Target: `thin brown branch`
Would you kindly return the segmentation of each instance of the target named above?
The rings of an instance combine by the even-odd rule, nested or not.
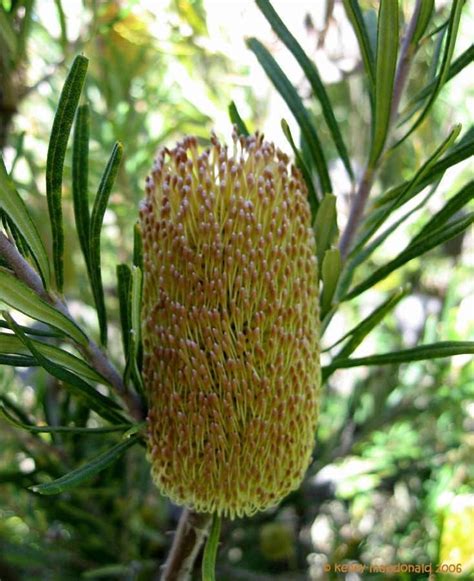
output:
[[[184,509],[181,515],[180,519],[168,557],[162,571],[157,574],[156,581],[186,581],[189,579],[194,563],[207,536],[212,522],[212,514],[198,513],[188,509]]]
[[[71,320],[73,319],[65,303],[57,297],[46,291],[39,275],[23,257],[15,246],[4,234],[0,231],[0,254],[7,262],[17,277],[29,287],[40,297],[49,303]],[[144,420],[144,413],[139,399],[126,388],[120,375],[105,354],[93,340],[89,338],[87,346],[75,345],[96,371],[100,373],[112,386],[125,403],[132,417],[139,421]]]

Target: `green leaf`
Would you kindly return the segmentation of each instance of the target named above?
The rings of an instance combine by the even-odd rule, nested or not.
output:
[[[37,229],[28,212],[26,205],[18,193],[11,178],[8,174],[5,167],[2,156],[0,154],[0,209],[4,211],[8,217],[13,223],[26,243],[34,259],[46,289],[49,287],[50,278],[49,263],[47,255]]]
[[[117,444],[105,452],[97,456],[92,460],[86,464],[55,480],[54,481],[30,487],[33,492],[45,495],[49,495],[58,494],[71,489],[80,484],[85,480],[94,476],[108,467],[118,460],[127,449],[137,443],[139,437],[135,436],[122,441]]]
[[[474,199],[474,180],[471,180],[454,196],[445,204],[443,208],[434,215],[425,225],[411,242],[412,244],[424,237],[430,236],[432,232],[438,229],[443,225],[469,202]]]
[[[27,315],[36,320],[41,321],[63,332],[80,344],[84,346],[88,344],[88,339],[82,330],[71,320],[42,299],[32,290],[14,276],[4,269],[0,268],[0,302],[2,301],[11,307]]]
[[[352,253],[353,255],[357,254],[366,242],[378,229],[392,213],[395,210],[413,198],[416,193],[420,191],[417,187],[424,178],[429,174],[438,158],[452,145],[459,134],[462,126],[458,125],[454,127],[449,135],[417,171],[412,179],[406,183],[404,187],[390,203],[376,211],[371,212],[368,218],[360,229],[362,233],[358,240]]]
[[[53,256],[56,284],[59,292],[62,292],[63,285],[64,255],[64,236],[62,220],[62,202],[61,204],[63,170],[67,144],[77,106],[79,101],[86,75],[89,59],[79,54],[75,59],[62,90],[51,133],[48,150],[46,169],[46,189],[49,214],[51,223],[53,243]]]
[[[351,256],[350,260],[347,262],[337,290],[337,296],[340,297],[346,293],[351,283],[354,272],[358,266],[366,261],[377,248],[409,218],[420,209],[425,207],[426,202],[430,199],[435,192],[439,184],[439,180],[414,208],[410,209],[391,225],[387,228],[370,243],[360,250],[355,255]]]
[[[126,418],[119,412],[120,406],[113,400],[101,394],[90,384],[74,373],[65,368],[58,365],[43,355],[32,340],[26,336],[8,313],[4,312],[3,315],[15,333],[32,354],[38,363],[42,367],[50,374],[63,382],[65,387],[75,395],[84,398],[92,410],[102,417],[114,423],[127,423]]]
[[[424,100],[434,91],[439,81],[439,76],[438,76],[413,97],[406,108],[399,123],[399,125],[403,124],[415,114],[419,109]],[[474,43],[469,48],[464,51],[450,66],[445,80],[445,84],[462,71],[466,67],[472,63],[474,59]]]
[[[350,337],[350,338],[334,359],[345,359],[360,345],[365,338],[385,317],[410,291],[410,286],[404,288],[398,289],[392,293],[389,297],[366,318],[365,318],[355,327],[349,331],[329,348],[324,351],[332,349],[345,340]]]
[[[114,425],[114,426],[94,428],[66,426],[38,426],[27,423],[24,423],[15,418],[7,409],[4,403],[0,400],[0,417],[2,417],[9,423],[14,426],[28,431],[32,433],[65,433],[91,435],[96,435],[120,431],[124,432],[130,428],[130,424]]]
[[[394,81],[397,61],[398,41],[398,0],[381,0],[378,19],[375,89],[375,111],[372,129],[372,144],[369,159],[369,166],[374,167],[384,148],[389,129]]]
[[[326,194],[321,203],[315,220],[314,227],[316,242],[316,248],[318,263],[322,265],[324,255],[326,251],[332,244],[337,234],[338,229],[337,222],[336,195],[330,194]]]
[[[77,108],[73,142],[72,171],[72,188],[74,211],[76,227],[81,249],[88,267],[89,263],[90,225],[90,219],[88,195],[88,168],[89,146],[89,109],[88,105],[82,105]]]
[[[301,132],[308,144],[310,153],[318,173],[322,191],[323,194],[332,192],[332,187],[326,162],[322,148],[313,122],[309,114],[293,86],[275,60],[264,46],[255,38],[247,39],[247,46],[252,50],[268,76],[284,100],[299,124]]]
[[[415,28],[412,39],[412,44],[417,45],[425,33],[426,30],[431,19],[434,7],[434,0],[422,0],[420,4],[419,12]]]
[[[323,288],[321,298],[321,318],[323,319],[330,308],[332,304],[332,300],[334,295],[342,268],[342,264],[340,252],[337,248],[327,249],[325,253],[322,264],[322,276]]]
[[[216,514],[214,513],[210,532],[205,546],[202,563],[202,581],[215,581],[215,569],[221,526],[221,518]]]
[[[272,6],[269,0],[256,0],[256,3],[280,39],[290,51],[302,69],[322,107],[322,113],[341,159],[351,179],[354,179],[349,157],[346,147],[333,111],[331,103],[316,66],[314,62],[310,60],[295,37],[291,33]]]
[[[228,108],[228,111],[231,122],[236,126],[239,134],[245,136],[249,136],[250,134],[244,122],[239,113],[234,101],[231,101]]]
[[[364,281],[357,286],[345,296],[342,300],[346,301],[355,297],[385,278],[392,272],[416,257],[420,256],[435,247],[459,235],[471,225],[474,221],[474,212],[463,217],[426,234],[423,238],[417,239],[414,243],[410,243],[397,257],[378,269]]]
[[[315,218],[319,207],[319,201],[315,190],[311,173],[293,139],[289,126],[285,119],[281,119],[281,124],[283,132],[291,147],[295,156],[296,163],[302,174],[308,190],[308,199],[311,210],[312,222]]]
[[[360,8],[358,0],[343,0],[343,4],[348,18],[353,28],[357,38],[362,58],[369,83],[369,89],[371,94],[375,94],[375,61],[368,34]]]
[[[414,348],[360,358],[344,359],[335,359],[330,365],[323,368],[323,377],[325,378],[336,369],[363,366],[398,364],[410,362],[441,358],[464,354],[474,354],[474,341],[447,341],[414,347]]]
[[[64,367],[78,375],[82,378],[105,385],[109,385],[109,382],[92,368],[83,360],[70,353],[52,345],[35,340],[30,339],[35,347],[42,355],[58,365]],[[15,355],[13,354],[30,355],[31,351],[21,340],[20,338],[12,334],[0,333],[0,353]],[[18,328],[24,333],[24,328],[18,325]]]
[[[139,222],[137,221],[134,226],[134,233],[133,256],[133,264],[139,268],[143,271],[143,244],[141,227]]]
[[[38,364],[33,357],[29,356],[13,355],[7,355],[0,353],[0,365],[3,365],[17,367],[32,367]]]
[[[100,236],[103,220],[109,197],[111,191],[116,177],[123,153],[123,146],[119,143],[115,143],[110,157],[101,179],[92,212],[90,227],[90,259],[91,283],[99,322],[101,341],[103,345],[107,345],[107,319],[102,279],[100,257]]]
[[[58,338],[64,337],[64,334],[54,330],[37,329],[35,328],[19,325],[22,331],[28,335],[43,337]],[[0,328],[10,329],[10,328],[7,322],[0,319]]]
[[[138,359],[141,342],[141,320],[142,280],[142,273],[139,267],[133,266],[131,273],[131,284],[130,315],[131,327],[129,337],[129,349],[127,355],[127,360],[124,375],[124,382],[127,386],[132,376],[140,393],[144,394],[144,388],[138,364]]]
[[[402,143],[422,122],[427,116],[447,79],[457,37],[464,0],[453,0],[451,6],[451,11],[449,19],[445,46],[441,61],[440,71],[427,103],[415,122],[409,130],[395,145],[395,147]]]
[[[120,316],[123,346],[125,357],[129,353],[130,347],[131,315],[131,279],[132,277],[131,270],[127,264],[121,264],[116,266],[117,282],[117,291],[119,302]]]

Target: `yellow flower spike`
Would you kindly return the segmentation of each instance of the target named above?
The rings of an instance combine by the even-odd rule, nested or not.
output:
[[[195,137],[185,137],[173,150],[161,149],[154,164],[140,211],[144,256],[143,336],[144,352],[144,379],[150,406],[148,421],[149,451],[153,478],[160,490],[174,501],[200,512],[211,512],[230,517],[250,515],[277,503],[299,485],[310,461],[318,410],[320,379],[319,348],[319,310],[315,245],[305,184],[287,156],[258,134],[247,138],[234,136],[232,152],[212,136],[210,148],[200,151]]]

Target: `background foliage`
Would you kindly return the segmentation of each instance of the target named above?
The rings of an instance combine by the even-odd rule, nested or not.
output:
[[[90,62],[81,102],[90,105],[89,179],[90,224],[100,235],[101,256],[92,256],[78,236],[73,200],[80,190],[71,152],[65,154],[62,213],[65,242],[64,291],[72,317],[98,342],[102,339],[95,309],[102,299],[88,282],[98,264],[108,321],[108,353],[116,366],[127,373],[139,396],[139,347],[120,332],[133,326],[133,293],[139,286],[138,270],[122,266],[117,287],[116,264],[140,264],[133,232],[145,177],[157,147],[185,133],[195,133],[205,142],[212,126],[228,135],[227,107],[233,99],[250,130],[264,126],[289,151],[288,136],[314,189],[314,203],[323,269],[325,324],[323,363],[327,380],[313,463],[302,487],[278,507],[249,520],[224,523],[218,557],[218,579],[320,579],[324,562],[462,563],[466,577],[473,564],[466,527],[474,510],[472,465],[474,410],[471,355],[416,360],[419,345],[438,344],[431,354],[472,352],[473,322],[468,304],[472,290],[472,233],[467,229],[472,192],[467,163],[474,141],[469,115],[473,94],[466,91],[473,46],[466,44],[473,11],[465,6],[457,35],[453,33],[463,2],[436,3],[425,30],[419,31],[418,48],[400,104],[400,126],[393,119],[387,102],[397,47],[417,3],[400,1],[400,39],[394,32],[394,13],[383,13],[379,2],[360,2],[360,20],[356,2],[327,2],[326,13],[298,13],[299,41],[316,64],[324,52],[337,75],[330,83],[308,63],[267,1],[259,0],[261,38],[248,38],[247,58],[236,58],[209,33],[213,3],[183,0],[163,3],[163,11],[147,11],[140,3],[86,1],[75,3],[76,19],[61,2],[0,1],[0,143],[8,169],[48,250],[52,244],[46,197],[48,144],[59,95],[75,55],[83,52]],[[82,357],[64,338],[64,320],[53,327],[16,313],[2,317],[0,384],[2,454],[0,458],[0,579],[151,579],[166,555],[179,513],[152,485],[142,446],[135,446],[112,462],[119,453],[139,440],[140,423],[129,441],[121,438],[132,422],[122,409],[104,414],[98,392],[113,408],[112,390],[101,380],[54,350],[55,346]],[[350,193],[360,187],[366,164],[377,168],[365,222],[339,281],[336,220],[342,231],[350,213]],[[396,144],[428,105],[427,119],[397,148],[384,150],[386,124],[393,124],[387,148]],[[362,49],[337,41],[349,33],[349,17],[361,26]],[[87,479],[73,471],[99,455],[102,471]],[[94,385],[93,399],[76,398],[82,380]],[[13,283],[2,270],[0,298],[6,302]],[[61,494],[46,484],[72,471],[72,482],[60,482]],[[15,228],[3,217],[4,231],[15,235]],[[464,123],[454,146],[453,125]],[[42,433],[41,425],[70,428]],[[95,191],[108,207],[93,206]],[[399,258],[405,247],[411,250],[409,263]],[[448,54],[452,35],[457,39],[451,59]],[[86,155],[78,140],[74,155]],[[276,31],[270,35],[262,13]],[[442,142],[446,147],[427,164]],[[51,31],[49,18],[57,22],[57,33]],[[383,359],[366,359],[376,354],[390,354]],[[260,64],[268,76],[256,76]],[[334,343],[355,328],[343,343]],[[364,240],[373,227],[376,236]]]

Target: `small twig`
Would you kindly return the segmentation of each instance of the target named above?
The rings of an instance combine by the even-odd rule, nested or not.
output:
[[[157,574],[156,581],[187,581],[190,577],[193,566],[197,556],[208,534],[212,519],[212,514],[198,513],[188,509],[184,509],[181,516],[168,557],[162,571]]]
[[[340,241],[340,250],[342,258],[346,258],[351,249],[353,240],[364,214],[365,207],[369,197],[374,181],[375,176],[384,157],[382,153],[373,167],[367,166],[361,178],[356,192],[353,197],[348,220]],[[413,54],[412,40],[416,27],[421,6],[421,0],[417,0],[414,11],[407,29],[402,45],[395,77],[393,90],[388,134],[390,134],[397,116],[401,97],[406,83]],[[388,142],[388,135],[387,136],[386,145]]]
[[[6,236],[0,231],[0,255],[4,257],[17,277],[33,290],[37,295],[50,304],[71,320],[73,319],[65,303],[57,297],[47,292],[39,275],[24,258]],[[144,413],[139,398],[127,390],[120,375],[104,353],[93,340],[89,339],[87,346],[77,345],[77,347],[83,355],[90,363],[94,369],[100,373],[114,388],[118,394],[125,402],[130,413],[136,420],[140,421],[144,420]]]

